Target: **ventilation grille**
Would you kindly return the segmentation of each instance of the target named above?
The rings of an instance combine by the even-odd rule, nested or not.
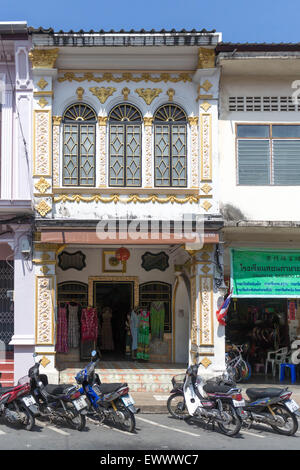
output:
[[[253,96],[244,96],[240,97],[229,97],[229,112],[243,112],[247,111],[251,112],[272,111],[300,111],[300,102],[296,104],[291,96],[285,97],[287,96],[262,96],[264,97],[258,96],[259,97]]]

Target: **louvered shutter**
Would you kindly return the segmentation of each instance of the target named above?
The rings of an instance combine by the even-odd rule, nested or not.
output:
[[[275,185],[300,185],[300,140],[273,140],[273,179]]]
[[[242,140],[238,140],[238,183],[241,185],[266,185],[270,184],[270,147],[269,140],[250,140],[244,139]]]

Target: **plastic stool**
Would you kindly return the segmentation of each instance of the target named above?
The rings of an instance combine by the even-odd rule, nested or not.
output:
[[[294,383],[296,382],[296,366],[295,364],[283,363],[285,364],[280,364],[280,381],[283,381],[285,376],[285,369],[286,367],[290,369],[291,373],[291,382]]]

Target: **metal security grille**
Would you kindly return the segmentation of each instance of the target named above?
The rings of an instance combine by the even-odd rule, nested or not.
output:
[[[63,168],[63,185],[68,186],[95,186],[95,166],[96,116],[95,111],[87,105],[81,103],[70,106],[65,112],[63,118],[64,126],[63,130],[64,134],[63,139],[63,157],[64,161]]]
[[[110,149],[109,158],[110,163],[109,168],[109,182],[110,186],[128,186],[132,187],[141,185],[141,126],[142,118],[139,110],[134,106],[127,104],[120,104],[111,111],[109,118],[109,138],[110,142],[109,149]]]
[[[7,290],[13,290],[14,286],[14,272],[13,263],[14,262],[10,261],[10,265],[4,260],[0,260],[0,348],[4,346],[6,350],[13,350],[13,346],[8,346],[14,333],[14,316],[13,303],[7,296]]]
[[[155,152],[155,186],[186,187],[187,183],[187,120],[184,111],[176,105],[167,104],[160,107],[155,114],[154,118]]]

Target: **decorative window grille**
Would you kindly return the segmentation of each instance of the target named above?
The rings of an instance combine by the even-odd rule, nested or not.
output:
[[[149,310],[152,302],[160,301],[164,303],[165,314],[164,329],[165,332],[172,332],[172,317],[171,313],[172,295],[172,288],[170,284],[162,282],[148,282],[140,285],[139,290],[139,302],[141,306]]]
[[[63,118],[63,185],[68,186],[95,186],[95,165],[96,143],[96,123],[97,117],[95,111],[88,105],[81,103],[71,105],[65,112]]]
[[[155,186],[174,187],[187,187],[187,120],[185,112],[179,106],[172,104],[167,104],[161,106],[156,112],[154,116],[155,162]]]
[[[4,345],[5,351],[13,351],[13,346],[8,345],[10,342],[14,333],[14,312],[13,303],[7,295],[8,290],[14,290],[14,267],[10,265],[14,263],[11,260],[9,265],[5,260],[0,260],[0,352]]]
[[[231,112],[274,112],[291,112],[300,111],[300,103],[296,103],[291,96],[231,96],[228,100],[228,110]]]
[[[142,139],[141,135],[142,123],[142,116],[139,110],[134,106],[130,104],[119,104],[111,110],[109,117],[109,182],[110,186],[121,186],[136,187],[141,185],[141,157]]]
[[[237,124],[237,155],[238,177],[238,184],[243,185],[287,185],[291,186],[300,185],[300,125],[294,124]]]

